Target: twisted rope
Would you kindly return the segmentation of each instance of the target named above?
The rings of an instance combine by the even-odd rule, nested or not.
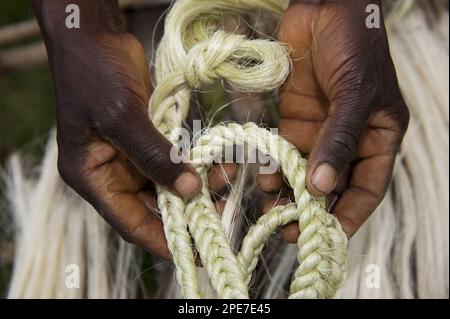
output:
[[[279,227],[297,219],[301,233],[298,239],[298,256],[299,264],[291,284],[290,298],[332,298],[342,282],[345,271],[347,239],[336,219],[325,211],[325,199],[314,199],[305,188],[306,162],[296,148],[283,139],[252,123],[241,125],[233,124],[213,126],[200,137],[191,152],[191,162],[202,179],[203,185],[200,193],[186,203],[176,196],[161,187],[157,187],[158,203],[162,215],[166,237],[176,268],[176,275],[183,294],[186,298],[201,298],[191,236],[194,241],[195,247],[217,293],[220,298],[248,298],[248,286],[264,245],[270,235]],[[222,29],[220,19],[230,15],[256,9],[264,9],[280,14],[286,4],[275,0],[220,0],[216,1],[196,0],[179,0],[174,4],[165,21],[165,34],[157,51],[156,66],[156,76],[157,84],[149,106],[150,115],[157,128],[176,145],[178,141],[179,131],[187,114],[193,89],[198,89],[219,79],[226,79],[235,89],[246,92],[263,92],[278,88],[285,80],[289,71],[290,63],[285,46],[277,42],[265,40],[251,40],[242,35],[227,33]],[[224,147],[245,144],[253,146],[279,163],[283,173],[294,192],[295,203],[276,207],[259,219],[250,229],[244,239],[240,252],[236,256],[231,248],[221,221],[209,194],[207,176],[215,157],[223,153]]]

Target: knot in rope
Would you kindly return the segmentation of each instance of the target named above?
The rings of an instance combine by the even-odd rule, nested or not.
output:
[[[205,85],[214,83],[215,80],[221,77],[226,77],[228,72],[225,72],[234,66],[230,65],[225,65],[226,63],[231,64],[235,54],[239,49],[244,40],[244,37],[240,35],[228,34],[222,30],[218,30],[213,34],[211,38],[201,42],[195,45],[189,50],[184,68],[184,74],[186,82],[193,88],[197,89]]]

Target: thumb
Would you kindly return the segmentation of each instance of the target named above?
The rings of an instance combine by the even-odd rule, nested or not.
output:
[[[312,149],[308,160],[307,175],[307,188],[314,196],[323,196],[331,193],[335,187],[341,174],[355,158],[361,137],[371,112],[372,106],[368,99],[361,96],[361,92],[354,92],[354,89],[349,91],[344,91],[343,95],[331,102],[328,116],[319,132],[317,139]]]
[[[201,180],[193,167],[185,160],[180,162],[179,158],[173,159],[171,155],[173,144],[168,141],[156,128],[147,116],[143,116],[140,112],[128,112],[126,118],[122,117],[122,121],[112,120],[106,121],[110,124],[101,125],[100,129],[100,133],[112,142],[117,148],[123,152],[126,156],[142,174],[154,182],[166,187],[175,193],[186,199],[190,198],[196,194],[201,188]]]

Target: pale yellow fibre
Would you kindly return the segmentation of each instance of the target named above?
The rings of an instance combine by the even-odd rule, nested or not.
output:
[[[283,139],[252,123],[243,125],[233,124],[212,127],[200,138],[191,152],[191,161],[202,179],[203,185],[201,192],[187,203],[161,187],[157,187],[158,203],[163,219],[166,238],[177,269],[176,274],[184,298],[201,298],[192,239],[213,286],[220,298],[248,298],[248,286],[260,252],[269,236],[279,227],[294,220],[298,220],[301,233],[298,240],[299,252],[298,256],[299,266],[295,273],[291,286],[291,298],[332,298],[343,281],[347,257],[346,253],[347,239],[336,219],[325,211],[325,199],[314,199],[305,188],[306,162],[296,148]],[[156,66],[156,87],[149,106],[150,115],[157,128],[176,145],[178,141],[179,130],[187,114],[193,89],[198,89],[219,79],[225,79],[237,90],[248,92],[262,92],[276,89],[286,80],[290,66],[288,53],[284,44],[267,40],[251,40],[242,35],[226,33],[223,29],[221,21],[229,16],[256,10],[268,10],[280,15],[287,1],[265,0],[242,1],[238,0],[179,0],[173,5],[165,21],[165,34],[157,51]],[[248,233],[237,256],[232,251],[221,221],[210,197],[207,184],[207,173],[215,156],[223,152],[224,146],[248,144],[273,157],[279,164],[287,180],[294,191],[295,203],[275,208],[258,220]]]

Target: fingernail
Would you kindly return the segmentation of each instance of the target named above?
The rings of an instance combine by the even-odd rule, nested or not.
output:
[[[191,172],[187,171],[187,172],[182,173],[175,182],[174,184],[174,188],[184,199],[188,199],[194,196],[198,191],[200,187],[200,182],[197,176]]]
[[[336,184],[337,176],[336,170],[328,163],[324,163],[317,167],[314,172],[312,176],[311,181],[312,185],[320,192],[324,194],[329,194],[334,188]]]

